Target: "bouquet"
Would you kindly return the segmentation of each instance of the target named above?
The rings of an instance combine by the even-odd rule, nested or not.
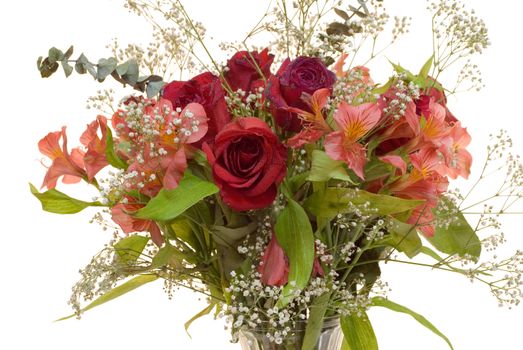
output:
[[[155,42],[146,49],[133,45],[121,49],[117,41],[110,45],[114,56],[92,62],[83,54],[73,60],[73,46],[64,52],[54,47],[37,62],[42,77],[50,77],[61,66],[67,77],[73,73],[89,74],[101,82],[110,77],[138,92],[124,97],[115,108],[111,91],[90,98],[92,107],[110,109],[111,113],[100,113],[81,135],[78,148],[69,148],[65,126],[38,141],[39,151],[50,160],[40,191],[33,185],[29,188],[48,213],[73,214],[90,207],[102,208],[93,218],[105,229],[117,224],[109,244],[81,271],[81,280],[74,286],[70,302],[75,316],[160,278],[170,298],[177,287],[190,288],[206,296],[209,305],[186,324],[208,313],[227,318],[232,337],[246,349],[378,349],[378,342],[366,313],[370,307],[382,307],[410,315],[453,347],[449,339],[423,316],[387,298],[388,284],[380,278],[380,263],[407,263],[453,272],[488,285],[501,306],[519,304],[523,254],[520,250],[506,259],[479,260],[505,241],[497,217],[511,212],[522,195],[523,167],[516,156],[506,153],[512,142],[504,131],[493,137],[482,172],[468,193],[449,188],[449,181],[469,177],[473,158],[467,149],[472,137],[447,105],[447,95],[482,87],[480,71],[469,59],[489,46],[488,32],[483,22],[455,0],[431,3],[434,51],[415,73],[391,61],[391,78],[381,83],[374,82],[367,65],[408,31],[409,19],[395,17],[388,45],[380,46],[389,17],[380,1],[358,1],[354,4],[327,0],[277,1],[241,43],[225,43],[222,48],[233,51],[224,65],[217,62],[205,44],[205,28],[191,18],[180,1],[127,0],[126,7],[153,23]],[[57,189],[58,180],[67,185],[83,181],[100,192],[92,201],[74,198]],[[479,184],[494,171],[504,171],[504,182],[484,199],[471,199]],[[258,33],[271,33],[276,38],[265,47],[253,47],[248,42]],[[440,84],[443,73],[450,71],[458,84],[453,89]],[[175,70],[196,74],[188,80],[165,79]],[[421,254],[433,260],[432,264],[415,260]],[[462,66],[456,73],[451,69],[460,62]]]

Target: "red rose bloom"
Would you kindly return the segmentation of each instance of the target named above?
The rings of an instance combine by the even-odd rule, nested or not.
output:
[[[162,93],[162,97],[172,102],[174,108],[184,108],[190,103],[198,103],[203,106],[208,119],[208,131],[204,138],[195,145],[201,145],[203,141],[210,142],[219,131],[230,121],[230,117],[225,100],[225,95],[219,78],[209,72],[205,72],[195,77],[188,81],[175,81],[171,82],[164,87]]]
[[[434,87],[430,87],[427,94],[421,94],[418,99],[414,101],[416,105],[416,114],[420,116],[423,115],[427,116],[430,114],[429,107],[431,101],[436,102],[443,106],[445,108],[446,114],[445,121],[448,123],[455,123],[457,120],[447,107],[447,99],[444,91],[441,91]],[[430,80],[434,81],[434,79],[429,77]]]
[[[270,68],[275,56],[269,53],[267,48],[260,52],[254,51],[250,52],[246,51],[240,51],[234,54],[227,62],[227,71],[223,74],[232,91],[236,91],[239,89],[247,93],[252,92],[256,89],[264,86],[263,79],[267,79],[271,75]],[[260,75],[260,70],[263,75]]]
[[[273,202],[277,193],[277,187],[285,177],[286,171],[286,160],[287,156],[286,149],[266,123],[256,117],[244,117],[236,120],[228,124],[216,137],[212,148],[206,144],[202,145],[212,169],[214,179],[225,203],[235,210],[242,211],[265,208]]]
[[[267,96],[271,104],[271,111],[275,118],[278,125],[286,130],[296,132],[301,129],[301,121],[297,115],[289,111],[289,107],[296,108],[306,111],[311,112],[310,108],[302,99],[302,94],[305,93],[311,95],[316,91],[323,88],[331,89],[336,80],[336,75],[327,68],[321,59],[301,56],[292,61],[287,59],[282,65],[276,75],[271,77],[268,82]]]

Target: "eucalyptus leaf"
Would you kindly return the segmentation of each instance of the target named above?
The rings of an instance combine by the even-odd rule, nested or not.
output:
[[[126,61],[127,65],[127,69],[125,73],[121,74],[122,78],[129,84],[133,86],[136,84],[139,76],[139,67],[137,62],[133,59]]]
[[[49,49],[48,54],[48,59],[51,64],[55,63],[64,59],[64,55],[63,52],[55,47],[53,47]]]
[[[117,66],[117,60],[113,57],[107,58],[109,59],[101,58],[98,62],[97,67],[98,69],[96,77],[99,82],[101,82],[115,70]]]
[[[51,76],[54,72],[56,72],[59,66],[60,65],[56,62],[51,62],[50,63],[49,58],[46,58],[41,61],[40,62],[39,70],[42,78],[47,78]]]
[[[55,189],[52,189],[41,193],[31,184],[29,184],[31,193],[41,202],[42,208],[45,211],[60,214],[72,214],[77,213],[88,207],[93,206],[97,207],[99,206],[105,206],[99,202],[86,202],[71,197]]]
[[[112,289],[99,297],[81,310],[82,313],[105,303],[121,296],[141,286],[154,281],[160,278],[156,275],[150,274],[140,275],[131,279],[124,283]],[[65,320],[76,316],[76,314],[74,314],[58,319],[57,321]]]
[[[72,56],[74,49],[75,48],[71,45],[65,53],[64,55],[64,59],[68,59],[67,60]]]
[[[427,319],[421,315],[413,311],[406,307],[391,301],[382,297],[373,297],[372,300],[372,306],[383,307],[393,311],[403,313],[408,315],[412,317],[422,325],[443,339],[448,345],[452,350],[454,349],[449,339],[442,333],[431,323]]]
[[[292,297],[293,292],[298,289],[301,290],[306,286],[310,278],[313,266],[314,256],[314,236],[310,221],[304,209],[298,203],[289,198],[287,204],[277,219],[274,229],[277,239],[289,259],[289,267],[288,282],[282,291],[282,295],[277,304],[280,308],[288,304]]]
[[[65,59],[61,61],[61,64],[64,71],[66,77],[69,77],[73,71],[73,67],[70,65],[66,59]]]
[[[146,93],[148,98],[151,98],[159,94],[161,90],[165,84],[165,82],[161,81],[152,81],[147,83]]]
[[[371,323],[367,315],[364,311],[359,311],[358,314],[354,313],[341,317],[340,320],[341,327],[345,338],[346,346],[346,350],[378,350],[378,343]]]
[[[212,183],[201,179],[193,175],[187,170],[177,188],[170,190],[163,189],[144,207],[135,213],[136,218],[147,219],[158,221],[167,221],[175,218],[200,201],[204,198],[218,192],[218,187]]]
[[[349,16],[345,11],[338,8],[334,8],[334,12],[344,20],[346,21],[350,19]]]

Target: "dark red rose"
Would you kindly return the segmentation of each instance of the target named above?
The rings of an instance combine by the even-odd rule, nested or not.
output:
[[[302,94],[305,93],[311,95],[318,89],[326,88],[331,89],[336,80],[336,75],[327,68],[321,59],[301,56],[292,61],[287,59],[282,65],[276,75],[271,77],[268,82],[267,92],[268,98],[271,103],[271,111],[275,118],[278,125],[286,130],[296,132],[300,130],[301,126],[301,121],[296,114],[288,111],[288,107],[298,108],[306,111],[310,111],[310,107],[302,100]]]
[[[277,193],[277,187],[285,177],[287,152],[285,148],[266,123],[256,117],[244,117],[230,123],[217,135],[211,148],[207,143],[202,146],[212,168],[214,180],[219,188],[224,202],[235,210],[242,211],[265,208],[273,202]]]
[[[253,92],[260,87],[264,87],[263,80],[268,78],[271,74],[270,69],[272,63],[274,59],[274,55],[268,53],[268,49],[266,48],[260,52],[254,51],[250,52],[246,51],[240,51],[234,54],[227,62],[227,68],[228,68],[224,74],[225,79],[233,91],[240,89],[246,93]]]
[[[200,145],[204,142],[211,142],[219,131],[230,121],[230,117],[225,100],[225,95],[219,78],[209,72],[205,72],[195,77],[188,81],[172,81],[163,88],[162,97],[170,101],[175,108],[185,108],[188,104],[193,102],[201,104],[204,108],[208,119],[208,130],[206,136],[196,145]]]

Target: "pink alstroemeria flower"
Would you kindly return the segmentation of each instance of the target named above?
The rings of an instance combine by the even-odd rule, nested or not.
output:
[[[161,99],[157,101],[153,101],[145,106],[143,119],[153,135],[142,135],[143,131],[139,132],[127,124],[122,116],[118,115],[117,125],[121,138],[131,140],[130,164],[126,172],[134,174],[128,185],[129,189],[135,185],[141,193],[153,198],[162,188],[171,190],[177,187],[187,167],[187,157],[190,157],[191,150],[190,145],[196,143],[204,137],[208,130],[207,117],[204,109],[199,103],[190,103],[182,110],[176,111],[169,100]]]
[[[378,157],[378,159],[384,162],[392,165],[396,168],[400,170],[401,174],[402,175],[406,173],[407,169],[407,165],[406,163],[401,156],[397,155],[386,155],[384,156]]]
[[[136,201],[133,197],[127,196],[125,199],[126,203],[122,202],[111,208],[112,220],[119,225],[124,233],[128,234],[136,232],[150,232],[152,241],[158,246],[161,246],[164,242],[159,228],[154,221],[150,220],[139,219],[130,215],[143,207],[145,205],[136,203]]]
[[[321,138],[325,134],[331,131],[331,129],[326,122],[322,112],[326,105],[330,94],[330,89],[324,88],[315,91],[312,96],[305,94],[302,96],[302,100],[309,106],[312,112],[305,111],[297,108],[289,108],[289,112],[296,113],[303,121],[302,128],[304,129],[292,137],[287,142],[288,146],[292,148],[299,148],[306,144],[315,142]]]
[[[106,146],[107,124],[107,119],[102,116],[98,116],[96,120],[89,124],[80,138],[81,143],[87,148],[87,150],[83,158],[83,160],[89,181],[91,181],[99,171],[109,164],[105,156]],[[101,132],[101,137],[98,136],[98,128]]]
[[[452,127],[449,133],[448,143],[445,144],[439,149],[445,157],[448,174],[449,178],[456,179],[459,175],[466,179],[467,179],[470,173],[470,169],[472,164],[472,156],[465,148],[471,143],[471,138],[466,129],[462,127],[460,122],[456,122]]]
[[[75,183],[87,178],[87,174],[84,169],[83,158],[83,153],[78,149],[73,149],[70,155],[67,149],[67,144],[66,127],[62,127],[61,131],[53,132],[50,133],[39,141],[38,145],[40,152],[51,159],[52,163],[48,169],[41,187],[45,187],[48,189],[52,189],[56,187],[57,179],[63,176],[62,182],[67,183]],[[60,138],[62,141],[62,146],[60,146]]]
[[[273,234],[269,243],[265,250],[260,264],[257,271],[261,274],[261,281],[264,285],[275,286],[282,286],[288,283],[289,264],[288,259],[283,249],[279,244],[275,235]]]
[[[352,106],[345,102],[341,102],[334,114],[334,119],[338,127],[338,131],[333,132],[327,135],[324,146],[326,152],[332,159],[346,162],[349,168],[353,170],[361,179],[364,179],[364,167],[366,160],[366,150],[364,146],[359,143],[359,140],[375,127],[381,117],[381,111],[377,104],[373,103],[366,103],[356,106]]]

